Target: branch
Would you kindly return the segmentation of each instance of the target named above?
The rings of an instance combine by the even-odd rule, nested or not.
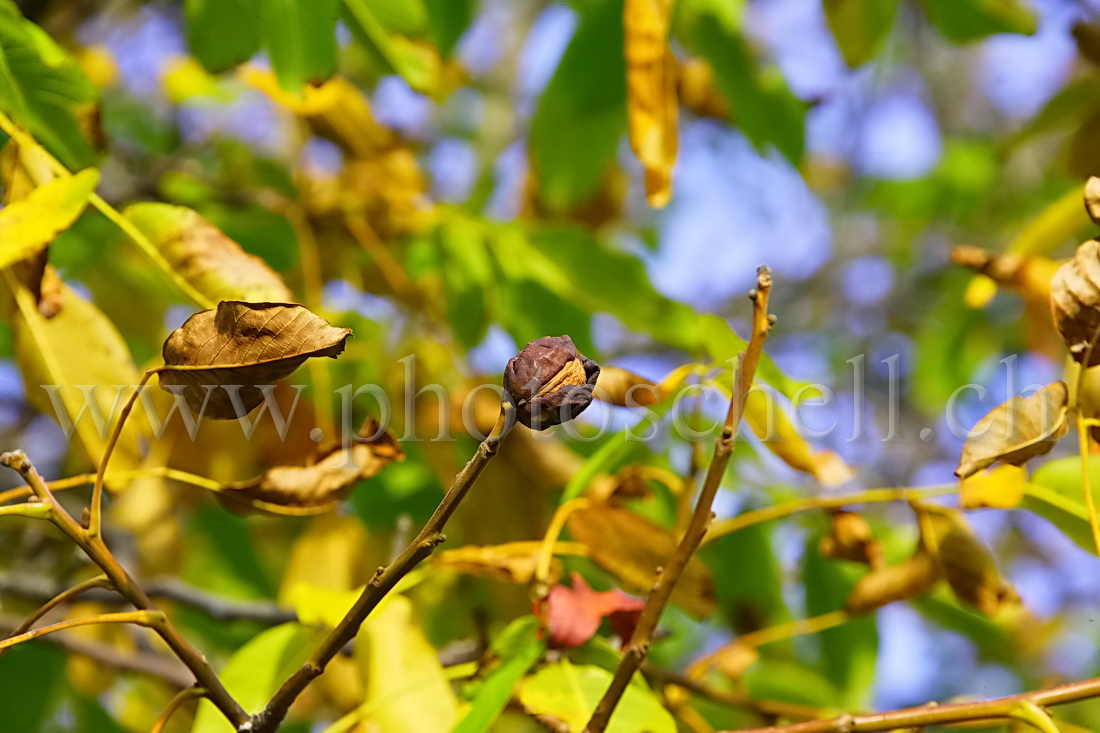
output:
[[[148,596],[118,562],[99,536],[95,536],[73,519],[54,497],[32,463],[21,450],[0,454],[0,463],[18,472],[33,492],[37,500],[49,508],[49,517],[56,527],[80,547],[108,578],[115,589],[140,611],[159,614],[160,620],[152,627],[180,660],[191,670],[199,684],[208,690],[208,697],[230,722],[239,727],[249,720],[249,716],[224,687],[206,658],[193,648],[179,632],[156,607]]]
[[[150,730],[150,733],[162,733],[169,719],[178,709],[191,700],[200,698],[206,696],[207,691],[200,687],[189,687],[181,690],[172,698],[160,716]]]
[[[105,575],[100,575],[82,582],[55,595],[46,602],[13,630],[9,636],[17,636],[31,629],[35,623],[56,607],[87,591],[98,588],[110,588],[110,583]]]
[[[714,456],[708,470],[687,530],[666,566],[659,572],[638,624],[609,686],[585,727],[585,733],[602,733],[606,728],[631,679],[644,660],[661,615],[683,570],[705,537],[713,517],[711,507],[726,471],[736,437],[736,429],[742,418],[744,395],[752,383],[764,344],[774,319],[767,311],[772,279],[767,266],[760,266],[757,275],[757,289],[750,294],[754,304],[752,332],[748,346],[735,373],[731,399],[723,429],[716,443]]]
[[[124,652],[109,644],[71,635],[59,634],[44,637],[44,641],[54,644],[71,653],[86,656],[102,664],[119,670],[134,672],[156,676],[175,688],[184,688],[192,685],[195,679],[188,669],[176,658],[155,653],[137,652]],[[15,629],[19,619],[0,617],[0,629]]]
[[[163,620],[163,614],[158,611],[132,611],[130,612],[111,613],[69,620],[25,632],[0,641],[0,651],[24,642],[46,635],[72,628],[89,625],[117,623],[130,623],[154,629]]]
[[[1027,705],[1042,707],[1064,704],[1100,697],[1100,677],[987,701],[938,705],[933,703],[923,706],[862,715],[844,715],[827,720],[808,721],[794,724],[742,730],[736,733],[868,733],[876,731],[888,731],[900,728],[919,728],[930,725],[1018,719],[1029,709]]]
[[[252,733],[270,733],[279,727],[290,706],[311,681],[322,674],[326,666],[347,643],[354,639],[362,623],[378,604],[404,576],[430,555],[446,538],[443,532],[445,525],[494,455],[515,422],[515,408],[505,401],[501,406],[497,422],[488,436],[480,444],[475,454],[457,476],[435,512],[409,546],[387,567],[380,567],[350,610],[306,662],[286,680],[261,712],[252,717]]]

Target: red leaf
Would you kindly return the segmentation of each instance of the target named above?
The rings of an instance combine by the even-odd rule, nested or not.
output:
[[[617,589],[604,592],[593,591],[579,573],[572,573],[572,588],[560,584],[552,587],[546,599],[536,606],[536,614],[540,616],[549,632],[550,645],[556,647],[577,647],[588,641],[597,631],[603,618],[608,618],[616,634],[626,643],[631,637],[645,604],[643,600],[631,597]]]

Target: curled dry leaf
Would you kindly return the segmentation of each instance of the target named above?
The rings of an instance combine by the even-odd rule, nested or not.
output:
[[[913,599],[929,591],[940,578],[940,572],[936,563],[929,553],[922,548],[918,548],[914,555],[898,565],[886,566],[873,570],[858,581],[846,600],[845,607],[850,613],[858,614],[866,613],[893,602]]]
[[[965,479],[998,461],[1012,465],[1021,465],[1030,459],[1050,452],[1056,443],[1069,430],[1066,417],[1068,392],[1065,383],[1058,381],[1047,385],[1029,397],[1016,397],[998,406],[985,415],[970,432],[963,448],[960,464],[955,473],[960,478]]]
[[[381,430],[375,420],[368,418],[354,443],[347,445],[336,444],[322,447],[310,457],[305,466],[274,466],[253,480],[232,485],[218,494],[232,509],[275,508],[290,508],[318,513],[335,508],[337,502],[347,496],[358,481],[374,477],[390,462],[403,460],[405,456],[397,441],[389,431]]]
[[[279,275],[261,258],[246,252],[233,240],[195,211],[186,207],[157,203],[139,203],[126,209],[125,214],[157,247],[172,267],[197,290],[214,302],[225,300],[240,300],[254,302],[285,302],[293,300],[293,295]]]
[[[963,245],[953,248],[951,255],[952,262],[970,268],[992,280],[997,285],[1004,286],[1015,290],[1030,301],[1045,303],[1050,299],[1053,276],[1062,263],[1044,256],[1023,254],[999,253],[973,246]],[[975,306],[983,306],[989,301],[979,301],[970,303]]]
[[[1100,178],[1093,176],[1088,179],[1085,187],[1084,198],[1085,207],[1087,212],[1094,223],[1100,224]],[[1099,31],[1100,27],[1094,26]],[[1096,35],[1100,39],[1100,33]]]
[[[437,553],[432,556],[432,564],[440,568],[500,580],[506,582],[526,584],[532,582],[537,567],[541,541],[520,541],[494,545],[480,546],[472,545]],[[558,543],[554,553],[585,554],[584,547],[576,543]],[[561,578],[562,564],[555,556],[550,567],[549,583],[555,583]]]
[[[535,613],[542,621],[549,634],[550,646],[570,648],[580,646],[594,636],[604,617],[608,618],[614,631],[624,644],[630,640],[645,604],[644,600],[631,597],[617,589],[601,592],[593,590],[579,573],[572,573],[572,588],[558,584],[551,589],[547,597],[535,605]]]
[[[626,0],[623,14],[628,95],[627,103],[630,144],[645,168],[645,181],[648,203],[654,207],[664,207],[670,199],[672,170],[677,154],[677,64],[669,43],[672,0]]]
[[[959,512],[939,507],[918,508],[924,549],[937,561],[942,574],[959,600],[978,609],[984,614],[992,616],[1004,605],[1017,599],[1015,592],[1001,577],[991,553],[976,535]]]
[[[591,558],[599,565],[617,577],[628,591],[649,592],[655,580],[657,568],[664,566],[672,555],[679,541],[672,532],[626,509],[602,505],[592,505],[572,512],[567,521],[567,526],[575,539],[587,546]],[[717,608],[711,571],[697,558],[692,557],[672,593],[672,601],[696,618],[705,618]]]
[[[638,407],[656,404],[670,397],[681,387],[688,376],[698,371],[700,367],[694,364],[686,364],[675,369],[657,384],[641,376],[623,368],[611,366],[602,366],[594,392],[596,399],[621,407]]]
[[[261,388],[288,376],[308,358],[325,356],[334,358],[343,351],[351,329],[334,327],[301,305],[278,303],[250,303],[238,301],[222,301],[216,309],[199,312],[190,318],[165,341],[163,355],[167,368],[159,373],[161,388],[183,385],[183,394],[192,412],[214,419],[236,419],[248,413],[264,400]]]
[[[831,512],[832,533],[821,540],[820,547],[821,554],[827,557],[843,559],[866,564],[873,568],[881,566],[882,556],[881,549],[864,517],[858,513],[842,510],[835,510]]]
[[[1050,303],[1055,326],[1076,362],[1083,363],[1087,355],[1089,367],[1100,364],[1100,348],[1093,348],[1090,355],[1090,346],[1100,329],[1100,241],[1090,240],[1080,245],[1072,258],[1059,267],[1052,280]]]

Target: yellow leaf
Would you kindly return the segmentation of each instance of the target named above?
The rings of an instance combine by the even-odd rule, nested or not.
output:
[[[86,169],[73,176],[52,181],[36,189],[25,199],[11,204],[0,210],[0,268],[6,267],[33,255],[48,245],[57,234],[69,228],[82,212],[99,179],[98,170]]]
[[[969,477],[960,481],[960,499],[963,507],[969,509],[986,507],[1009,509],[1017,507],[1022,501],[1028,481],[1026,468],[1019,466],[1001,465]]]
[[[300,623],[307,626],[324,626],[330,628],[335,627],[354,604],[361,593],[361,589],[341,591],[323,587],[304,582],[294,582],[285,595],[285,600],[294,610]]]
[[[656,577],[656,568],[665,566],[678,545],[678,538],[669,530],[624,508],[596,504],[575,510],[567,519],[567,526],[575,539],[588,547],[591,559],[621,580],[626,590],[645,593],[650,590]],[[672,601],[696,618],[704,618],[714,611],[717,602],[714,594],[713,577],[709,569],[698,558],[692,557],[672,593]]]
[[[631,145],[646,170],[645,179],[648,203],[657,208],[665,206],[671,197],[671,175],[677,152],[677,123],[676,62],[668,41],[672,0],[625,0],[624,10],[625,54],[627,65],[628,105],[628,126]]]
[[[814,451],[806,440],[799,433],[778,402],[774,395],[755,389],[747,394],[744,412],[744,419],[766,448],[795,470],[812,475],[824,486],[837,486],[851,479],[855,472],[837,455],[830,451]]]
[[[307,530],[295,542],[286,570],[281,581],[278,599],[283,605],[294,605],[298,593],[297,586],[302,584],[339,591],[348,591],[364,584],[369,574],[364,559],[366,552],[366,534],[361,524],[355,518],[326,515],[312,520]]]
[[[413,617],[412,603],[404,596],[396,595],[386,599],[365,622],[357,638],[356,654],[364,676],[367,690],[366,701],[360,709],[368,730],[384,733],[420,733],[451,730],[457,715],[457,701],[439,660],[437,650],[431,645]]]
[[[14,353],[16,362],[23,377],[28,401],[41,412],[55,417],[65,430],[76,437],[93,464],[99,462],[109,432],[125,398],[114,385],[136,385],[139,377],[126,343],[111,321],[93,304],[61,284],[59,296],[62,307],[56,316],[47,320],[39,312],[29,291],[20,287],[15,294],[18,310],[13,319]],[[137,469],[141,462],[137,439],[137,421],[129,421],[113,454],[111,468],[120,471]]]

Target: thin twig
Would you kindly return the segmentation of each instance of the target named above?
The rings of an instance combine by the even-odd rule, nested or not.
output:
[[[847,610],[836,610],[808,618],[764,628],[744,634],[714,651],[707,654],[691,664],[688,669],[688,676],[694,679],[701,678],[718,658],[736,648],[754,649],[760,646],[778,641],[815,633],[841,625],[853,619]]]
[[[177,658],[150,652],[129,652],[123,651],[110,644],[68,634],[56,634],[43,637],[43,641],[53,644],[71,653],[86,656],[104,665],[118,670],[147,674],[161,679],[173,687],[180,688],[191,686],[194,682],[194,676]],[[17,626],[19,619],[2,616],[0,620],[0,629],[9,630]]]
[[[647,661],[641,667],[643,673],[646,677],[666,685],[674,685],[724,705],[752,710],[764,716],[791,718],[816,719],[824,717],[822,709],[782,701],[753,698],[747,695],[715,688],[681,673],[655,666]]]
[[[704,544],[711,542],[723,536],[763,522],[784,518],[797,513],[815,510],[825,510],[860,504],[894,502],[904,502],[954,494],[959,490],[955,484],[922,488],[877,488],[845,495],[829,496],[814,496],[802,498],[746,512],[734,517],[712,524],[704,540]]]
[[[128,623],[153,628],[160,622],[164,615],[158,611],[132,611],[126,612],[110,613],[64,621],[29,631],[0,640],[0,651],[27,641],[46,635],[72,628],[89,625],[119,623]]]
[[[1019,717],[1020,703],[1030,703],[1041,707],[1065,704],[1100,697],[1100,677],[987,701],[938,705],[934,704],[885,712],[856,715],[847,714],[826,720],[809,721],[793,724],[741,730],[736,733],[862,733],[968,722],[1005,720]]]
[[[435,512],[411,544],[387,567],[380,567],[350,610],[303,665],[288,678],[260,713],[252,717],[251,732],[256,733],[270,733],[278,728],[293,702],[311,681],[322,674],[326,666],[343,647],[355,637],[364,620],[401,579],[426,558],[446,539],[443,530],[446,524],[488,463],[497,452],[500,444],[510,431],[515,421],[515,408],[505,401],[501,406],[498,419],[492,431],[480,444],[475,454],[457,476]]]
[[[206,696],[207,692],[204,688],[194,686],[180,690],[170,701],[150,730],[150,733],[162,733],[170,718],[178,709],[191,700],[200,698]]]
[[[711,507],[727,468],[736,436],[736,429],[742,418],[744,395],[753,381],[756,367],[773,320],[767,310],[772,278],[767,267],[762,266],[757,273],[757,288],[751,295],[754,304],[752,332],[748,346],[734,375],[732,395],[722,432],[716,442],[715,451],[687,530],[667,564],[659,573],[636,628],[609,686],[592,715],[585,729],[586,733],[601,733],[605,730],[618,703],[644,659],[662,613],[683,570],[704,539],[713,517]]]
[[[36,622],[42,618],[53,609],[90,590],[100,588],[111,588],[109,579],[104,575],[100,575],[79,583],[53,596],[12,631],[8,636],[17,636],[31,629]]]
[[[16,470],[31,489],[37,499],[49,508],[51,522],[82,549],[110,580],[115,589],[139,610],[158,614],[160,619],[153,627],[176,656],[191,670],[199,684],[208,690],[208,698],[237,728],[249,720],[249,716],[224,687],[206,658],[193,648],[172,624],[159,611],[142,589],[121,566],[104,543],[101,537],[94,537],[81,525],[75,521],[53,496],[29,459],[20,450],[0,454],[0,463]]]
[[[104,451],[98,466],[90,507],[88,534],[93,539],[99,537],[101,529],[102,495],[104,480],[108,463],[112,453],[121,435],[124,425],[140,394],[141,390],[153,375],[162,371],[163,367],[156,367],[146,371],[132,394],[123,407],[105,446]]]

